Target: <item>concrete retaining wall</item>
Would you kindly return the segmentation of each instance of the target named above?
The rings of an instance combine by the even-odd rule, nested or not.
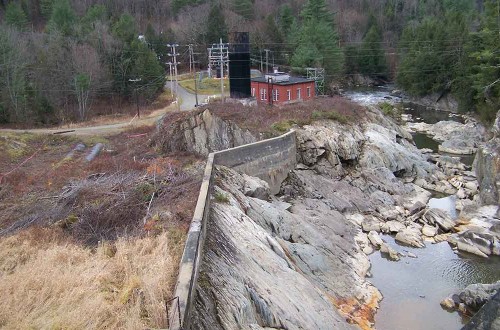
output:
[[[207,159],[203,180],[193,218],[189,230],[179,270],[174,296],[179,298],[171,307],[170,318],[170,330],[185,329],[190,329],[190,314],[195,295],[195,290],[199,272],[199,262],[202,258],[206,226],[208,220],[210,208],[210,194],[212,189],[213,171],[214,165],[223,165],[249,175],[258,177],[269,183],[272,193],[278,193],[281,182],[287,177],[289,171],[295,168],[296,162],[296,135],[293,131],[278,137],[210,154]]]

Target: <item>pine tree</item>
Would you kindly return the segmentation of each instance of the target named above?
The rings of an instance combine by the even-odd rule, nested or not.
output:
[[[290,31],[291,27],[294,23],[294,19],[292,11],[289,5],[283,5],[280,9],[280,16],[279,20],[280,24],[280,28],[283,35],[287,35]]]
[[[14,27],[22,31],[26,29],[28,22],[27,16],[21,6],[21,4],[12,2],[7,5],[5,13],[5,21],[7,25]]]
[[[479,31],[471,34],[471,38],[469,46],[469,61],[470,71],[466,79],[466,85],[471,87],[471,93],[473,97],[473,104],[478,112],[484,120],[491,121],[495,118],[496,114],[500,109],[500,12],[500,0],[488,0],[484,2],[485,9],[482,18]]]
[[[215,4],[211,7],[207,21],[207,25],[206,30],[205,39],[207,43],[218,43],[221,37],[225,41],[227,41],[228,30],[225,22],[225,18],[223,12],[221,4]]]
[[[245,18],[250,20],[254,18],[253,5],[252,1],[250,0],[232,0],[233,2],[233,11],[238,14],[244,17]]]
[[[357,57],[359,65],[359,69],[362,74],[376,78],[384,78],[387,76],[386,71],[387,70],[384,52],[381,42],[382,40],[379,30],[375,24],[373,24],[368,31],[363,40],[363,42],[359,50]]]
[[[337,74],[341,72],[343,67],[343,54],[338,44],[338,36],[334,28],[332,16],[329,12],[326,6],[325,0],[309,0],[305,5],[301,13],[302,20],[302,24],[296,38],[295,42],[297,47],[292,58],[293,65],[304,68],[312,64],[324,68],[329,76]]]
[[[122,41],[128,44],[134,40],[137,35],[136,25],[134,19],[131,15],[127,14],[122,14],[117,22],[114,23],[112,27],[113,34]]]
[[[404,31],[399,45],[402,56],[396,79],[399,85],[412,94],[419,95],[449,91],[461,69],[460,63],[462,63],[464,55],[463,49],[468,33],[468,22],[467,17],[457,12],[449,12],[443,17],[432,17],[424,19],[417,27],[408,26]]]
[[[68,0],[54,0],[52,7],[52,11],[48,25],[50,31],[58,31],[65,36],[68,36],[73,34],[76,22],[76,16]]]

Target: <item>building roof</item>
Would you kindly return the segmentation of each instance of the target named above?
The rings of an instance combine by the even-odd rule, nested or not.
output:
[[[299,77],[290,77],[288,81],[277,81],[273,82],[273,85],[291,85],[301,83],[310,82],[314,82],[314,79],[310,79]],[[251,81],[263,83],[267,83],[267,81],[265,77],[258,77],[256,78],[252,78]],[[272,73],[268,74],[271,75],[271,74]]]

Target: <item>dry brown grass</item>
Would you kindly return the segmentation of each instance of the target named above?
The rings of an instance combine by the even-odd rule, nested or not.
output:
[[[156,236],[133,239],[120,238],[114,243],[101,244],[96,248],[84,247],[64,238],[56,229],[31,229],[10,237],[0,240],[0,328],[12,329],[137,329],[166,327],[166,317],[164,301],[168,298],[175,282],[176,270],[179,258],[171,253],[169,231]]]
[[[240,127],[248,129],[254,133],[264,133],[265,135],[272,136],[282,134],[284,129],[295,124],[299,126],[308,124],[317,119],[328,119],[340,121],[344,123],[358,121],[365,118],[366,109],[363,107],[345,98],[338,96],[318,98],[309,101],[278,106],[260,105],[256,107],[245,107],[238,103],[217,103],[206,106],[216,115],[226,120],[230,120],[238,124]]]
[[[0,151],[11,151],[0,158],[0,173],[8,173],[0,183],[0,329],[138,329],[166,327],[164,301],[171,296],[185,239],[196,201],[204,164],[199,158],[189,155],[164,156],[152,147],[150,141],[153,128],[143,127],[106,138],[77,138],[35,135],[13,135],[0,140]],[[105,142],[105,150],[90,164],[82,161],[86,153],[80,154],[69,160],[63,158],[79,141],[91,146],[98,142]],[[38,150],[37,155],[27,162],[22,161]]]

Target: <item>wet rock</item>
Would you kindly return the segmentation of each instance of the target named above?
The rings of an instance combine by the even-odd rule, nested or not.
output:
[[[480,308],[493,297],[496,293],[500,291],[500,281],[497,282],[492,284],[473,284],[466,287],[463,291],[459,293],[459,298],[466,306],[476,312]]]
[[[379,249],[384,243],[380,236],[379,235],[376,231],[372,231],[368,233],[368,238],[372,245]]]
[[[411,252],[407,252],[407,257],[412,258],[418,258],[418,256]]]
[[[455,309],[455,302],[450,298],[444,298],[440,303],[441,307],[450,311],[456,310]]]
[[[479,247],[475,245],[473,241],[465,237],[461,236],[460,237],[457,233],[452,235],[448,237],[448,242],[455,245],[456,246],[458,250],[474,254],[483,257],[487,258],[489,254],[485,254]]]
[[[422,217],[424,221],[431,225],[437,224],[440,228],[446,232],[450,231],[456,224],[445,211],[439,209],[433,208],[431,208],[424,213]]]
[[[407,228],[397,233],[396,237],[395,235],[395,240],[401,243],[411,246],[420,248],[425,247],[425,245],[421,237],[420,232],[420,231],[415,228]]]
[[[399,253],[391,247],[386,243],[382,243],[380,247],[380,253],[384,254],[388,256],[390,260],[395,261],[399,261],[400,259]]]

